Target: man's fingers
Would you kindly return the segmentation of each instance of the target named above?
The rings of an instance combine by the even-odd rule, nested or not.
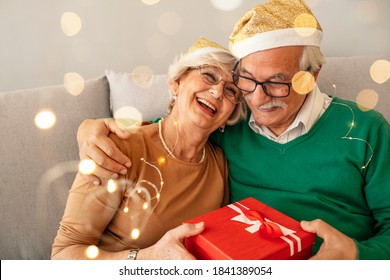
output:
[[[127,131],[122,129],[121,128],[114,119],[110,118],[111,119],[106,119],[105,124],[106,122],[106,125],[111,132],[115,134],[120,138],[123,139],[127,139],[129,138],[131,134]]]
[[[301,226],[304,230],[312,233],[316,233],[317,235],[323,239],[328,235],[331,233],[334,233],[334,228],[329,225],[320,219],[315,219],[317,220],[309,221],[301,221]]]
[[[103,167],[115,172],[120,173],[125,169],[127,169],[124,167],[129,167],[131,166],[131,162],[129,158],[122,153],[115,144],[110,138],[106,138],[99,141],[96,144],[97,146],[104,154],[109,156],[109,158],[113,161],[107,161],[108,164],[114,162],[113,169],[108,168],[111,166],[105,166],[106,160],[107,156],[103,156],[103,154],[101,154],[100,163],[97,161],[95,161],[103,166]],[[119,164],[114,164],[117,163]]]
[[[91,149],[87,151],[88,155],[80,153],[80,157],[83,161],[83,159],[90,159],[95,162],[95,167],[91,174],[84,174],[83,177],[88,179],[89,182],[95,181],[98,178],[90,178],[91,176],[98,177],[101,179],[114,179],[118,178],[119,174],[124,175],[127,173],[127,168],[113,160],[105,156],[104,152],[99,149]]]
[[[95,146],[84,147],[83,152],[80,151],[80,159],[91,159],[98,165],[97,168],[98,172],[93,172],[97,176],[103,175],[102,179],[110,179],[114,173],[123,175],[127,173],[127,168],[126,164],[130,166],[128,158],[126,162],[127,157],[119,155],[116,154],[121,153],[116,147],[110,147],[115,144],[108,138],[111,141],[105,141],[105,143],[100,143]],[[107,152],[115,156],[113,158],[107,157]],[[123,164],[115,159],[120,158],[126,163]],[[101,170],[107,170],[108,172],[101,173]],[[122,158],[125,157],[125,159]]]

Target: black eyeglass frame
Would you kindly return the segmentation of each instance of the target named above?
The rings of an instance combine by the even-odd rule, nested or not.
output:
[[[233,80],[234,85],[242,91],[242,95],[244,96],[254,92],[259,84],[262,88],[264,93],[268,96],[275,98],[282,98],[286,97],[290,95],[292,83],[282,82],[274,82],[272,81],[260,82],[254,79],[247,77],[241,75],[236,73],[236,69],[240,63],[240,61],[238,61],[234,67],[231,73]],[[269,93],[268,92],[266,86],[264,85],[269,84],[284,85],[288,86],[288,91],[286,95],[280,96],[276,96]],[[255,88],[251,91],[245,90],[238,86],[238,82],[239,78],[249,80],[255,83]],[[235,78],[237,77],[238,79]]]
[[[214,66],[205,64],[206,65],[202,65],[194,67],[189,67],[187,70],[187,71],[192,70],[199,70],[199,71],[202,81],[210,85],[218,85],[222,80],[222,75],[215,69],[219,76],[218,82],[214,83],[210,83],[210,81],[204,78],[202,74],[202,68],[207,67],[215,68]],[[243,96],[242,92],[239,93],[238,97],[236,97],[237,101],[234,101],[230,99],[230,98],[226,96],[225,92],[223,92],[224,97],[229,101],[234,104],[238,104],[242,102],[243,98]],[[241,89],[237,87],[238,89],[242,90]],[[233,82],[234,86],[237,86],[234,84]],[[224,88],[225,90],[225,87]]]

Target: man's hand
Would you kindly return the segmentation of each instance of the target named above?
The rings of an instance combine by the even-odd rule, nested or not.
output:
[[[86,159],[91,159],[96,162],[97,166],[93,174],[83,176],[87,177],[88,181],[92,182],[97,186],[101,182],[99,178],[103,179],[118,178],[119,173],[123,175],[127,173],[127,168],[131,166],[129,158],[122,153],[108,136],[110,132],[114,133],[119,137],[126,140],[130,135],[129,133],[121,129],[117,124],[114,119],[110,118],[104,119],[88,119],[82,122],[79,127],[77,133],[77,138],[79,149],[79,155],[81,160]]]
[[[184,224],[177,227],[167,232],[157,243],[150,247],[140,250],[138,254],[137,259],[142,260],[142,259],[157,260],[195,260],[194,256],[187,251],[183,244],[184,238],[196,235],[200,233],[204,230],[204,224],[205,223],[201,222],[196,224]]]
[[[353,239],[345,235],[320,219],[317,219],[312,221],[301,221],[301,226],[304,230],[309,232],[316,233],[319,237],[323,239],[323,243],[320,248],[316,255],[315,255],[310,259],[315,260],[357,260],[357,247]]]

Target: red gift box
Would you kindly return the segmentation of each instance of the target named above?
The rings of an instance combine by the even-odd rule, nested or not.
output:
[[[185,245],[189,252],[193,254],[197,259],[210,260],[253,260],[262,259],[266,260],[289,259],[309,259],[312,255],[312,245],[315,241],[316,235],[305,231],[301,228],[299,222],[255,199],[250,197],[193,219],[186,221],[186,223],[195,223],[203,221],[205,224],[205,230],[200,234],[192,237],[186,238]]]

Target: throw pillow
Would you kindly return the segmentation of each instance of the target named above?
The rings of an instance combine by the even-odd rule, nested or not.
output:
[[[150,121],[167,115],[167,110],[169,103],[170,97],[167,80],[167,75],[150,75],[134,73],[118,72],[111,70],[106,70],[105,73],[109,83],[110,91],[110,106],[113,116],[118,120],[126,127],[128,127],[143,121]]]

